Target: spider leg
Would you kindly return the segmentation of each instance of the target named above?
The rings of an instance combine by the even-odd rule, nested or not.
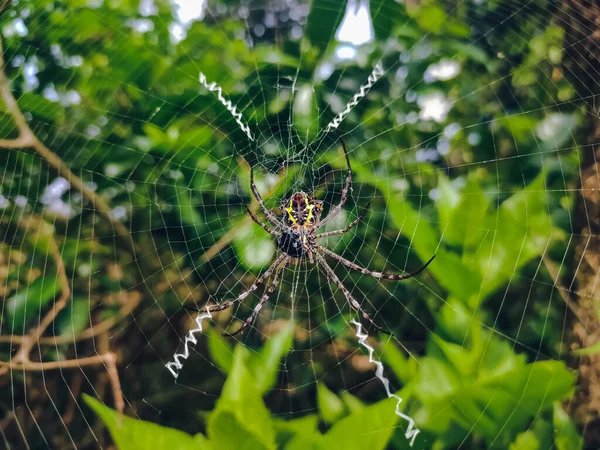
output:
[[[341,210],[343,206],[347,199],[349,189],[351,185],[352,179],[352,171],[350,161],[345,143],[340,139],[343,148],[348,170],[345,182],[344,188],[342,189],[340,202],[337,206],[330,211],[328,215],[324,218],[317,224],[316,229],[326,224],[334,218]]]
[[[337,276],[331,267],[327,263],[325,259],[320,254],[316,253],[315,257],[319,265],[325,272],[328,278],[336,284],[339,289],[343,292],[349,304],[357,311],[367,320],[378,330],[386,334],[391,335],[393,334],[386,330],[375,323],[368,313],[364,311],[356,299],[352,295]]]
[[[249,215],[255,223],[262,227],[266,232],[272,235],[276,236],[276,234],[269,226],[265,224],[261,221],[258,218],[250,208],[246,208]]]
[[[415,277],[420,273],[432,262],[436,255],[430,258],[421,268],[414,272],[402,275],[398,274],[393,274],[374,271],[364,268],[354,263],[326,248],[319,245],[319,249],[328,256],[332,257],[347,267],[360,272],[363,274],[368,275],[374,278],[379,278],[399,281]]]
[[[235,304],[242,301],[256,289],[261,284],[276,270],[283,260],[287,258],[287,254],[282,253],[260,277],[248,288],[237,297],[234,299],[224,303],[214,305],[207,308],[210,312],[218,312],[227,309],[231,307]],[[201,310],[191,308],[186,306],[185,309],[192,310],[198,312],[205,312],[207,309]]]
[[[250,173],[250,180],[251,190],[255,198],[258,202],[263,212],[271,224],[276,225],[274,226],[279,226],[279,221],[276,215],[269,210],[266,206],[254,182],[254,171],[251,166]]]
[[[358,218],[348,225],[343,229],[339,230],[331,231],[315,235],[315,239],[343,234],[347,232],[363,220],[365,216],[368,211],[371,204],[371,200],[366,206],[363,211]]]
[[[223,336],[229,337],[233,337],[240,333],[253,322],[265,303],[266,303],[271,295],[277,287],[280,280],[280,277],[288,263],[289,257],[284,263],[282,267],[275,272],[273,279],[266,289],[258,304],[255,307],[251,314],[244,322],[239,329],[232,333],[223,332]]]

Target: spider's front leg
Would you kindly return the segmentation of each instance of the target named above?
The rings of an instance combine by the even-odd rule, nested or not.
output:
[[[277,233],[259,219],[249,207],[246,207],[247,211],[252,220],[262,228],[268,233],[273,236],[277,236]]]
[[[348,193],[349,192],[352,180],[352,171],[349,157],[347,149],[344,141],[340,139],[343,148],[348,170],[344,187],[342,190],[339,204],[333,209],[329,213],[326,217],[318,222],[316,228],[319,228],[330,222],[333,218],[337,216],[341,210],[347,199]]]
[[[316,239],[343,234],[347,232],[363,220],[371,205],[371,201],[369,201],[360,216],[344,228],[345,229],[331,231],[315,235]]]
[[[319,250],[334,259],[335,259],[347,267],[360,272],[363,274],[368,275],[374,278],[399,281],[415,277],[417,275],[423,271],[434,259],[436,255],[433,255],[421,268],[414,272],[402,275],[373,271],[362,267],[352,262],[328,249],[322,246],[319,246]]]
[[[279,226],[279,221],[276,215],[269,210],[264,203],[264,201],[261,196],[254,182],[254,170],[251,166],[250,171],[250,181],[251,191],[258,202],[263,212],[271,224],[277,227]]]

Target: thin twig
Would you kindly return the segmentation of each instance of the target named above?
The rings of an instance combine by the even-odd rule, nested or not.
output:
[[[39,344],[52,345],[69,344],[88,339],[90,339],[108,331],[123,318],[129,315],[139,304],[141,300],[141,296],[139,292],[133,291],[128,299],[114,317],[107,318],[99,323],[79,332],[73,336],[65,335],[40,337]],[[28,337],[17,335],[7,335],[5,336],[0,336],[0,343],[6,343],[21,344]]]
[[[22,363],[12,362],[6,362],[0,361],[0,368],[6,368],[15,371],[41,371],[82,367],[99,365],[100,364],[107,364],[109,360],[116,360],[114,353],[110,353],[101,354],[93,356],[74,359],[61,361],[37,362],[33,361],[29,361]]]
[[[115,408],[119,414],[118,420],[121,420],[125,405],[116,363],[116,355],[110,352],[110,347],[108,333],[104,333],[99,336],[98,344],[98,348],[101,354],[108,354],[113,356],[105,361],[106,365],[107,373],[112,390]]]

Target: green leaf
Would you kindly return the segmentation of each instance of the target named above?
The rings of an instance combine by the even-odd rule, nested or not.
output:
[[[318,48],[322,54],[329,46],[334,37],[337,30],[342,21],[346,7],[346,0],[339,1],[312,1],[311,8],[307,21],[306,28],[306,36],[310,41],[313,46]]]
[[[310,436],[317,435],[317,428],[319,421],[319,416],[315,414],[311,414],[306,416],[290,420],[278,419],[274,418],[273,423],[277,436],[277,441],[279,448],[297,437],[302,437],[304,438]]]
[[[62,107],[59,103],[53,102],[38,94],[30,92],[26,92],[19,95],[18,102],[20,109],[24,112],[30,112],[32,114],[50,122],[55,122],[59,118],[63,111]]]
[[[399,418],[395,413],[397,401],[395,398],[389,398],[367,407],[361,411],[348,416],[336,423],[325,435],[322,441],[322,447],[326,449],[339,449],[354,450],[367,449],[372,450],[385,449],[391,437],[395,430],[395,426]]]
[[[438,177],[438,185],[440,192],[440,198],[436,205],[440,215],[440,228],[443,232],[445,241],[464,248],[463,252],[476,252],[481,241],[488,231],[484,226],[484,219],[488,210],[489,202],[482,190],[475,176],[469,176],[465,187],[460,193],[443,174]],[[468,260],[468,255],[463,259]]]
[[[401,350],[392,343],[390,343],[383,348],[382,355],[382,361],[386,367],[389,367],[399,380],[404,384],[408,383],[416,375],[418,364],[416,358],[405,357]]]
[[[318,108],[317,97],[315,93],[315,86],[311,84],[306,84],[298,87],[297,92],[294,98],[293,107],[293,123],[299,135],[301,140],[308,142],[312,141],[320,130],[320,116]]]
[[[518,405],[519,414],[536,415],[539,410],[552,406],[553,402],[565,399],[572,393],[575,379],[574,374],[570,372],[562,361],[541,361],[516,368],[489,382],[485,385],[503,390],[513,396]]]
[[[254,376],[256,387],[261,394],[268,392],[275,384],[280,370],[280,361],[288,354],[291,349],[293,341],[294,326],[293,322],[288,322],[282,331],[271,337],[267,341],[265,345],[259,353],[253,355],[249,363],[249,367],[251,372]]]
[[[551,217],[548,213],[548,203],[545,186],[545,175],[541,172],[538,177],[524,189],[513,195],[502,203],[496,214],[488,214],[486,227],[491,231],[481,243],[477,252],[473,256],[473,260],[479,267],[480,273],[485,274],[484,282],[480,296],[484,298],[509,280],[517,270],[546,250],[549,240],[555,240],[563,234],[553,226]],[[477,299],[475,298],[471,305],[473,308]]]
[[[178,430],[160,426],[156,424],[124,416],[120,417],[117,412],[109,408],[99,401],[83,393],[84,401],[102,420],[108,429],[118,449],[123,450],[135,449],[140,450],[212,450],[211,446],[207,445],[204,440],[198,439]]]
[[[356,413],[361,411],[365,408],[365,404],[357,397],[351,394],[347,390],[340,393],[340,397],[350,413]]]
[[[233,241],[234,248],[244,266],[251,269],[259,269],[265,267],[272,259],[275,252],[275,245],[271,236],[266,233],[262,228],[253,222],[249,221],[243,221],[235,226],[238,230],[237,234]]]
[[[527,431],[519,434],[514,442],[509,445],[509,450],[540,450],[538,439],[533,431]]]
[[[435,33],[440,32],[447,18],[446,14],[442,8],[434,5],[422,5],[417,9],[416,21],[425,30]]]
[[[21,286],[16,293],[11,296],[5,303],[5,312],[7,321],[13,329],[17,331],[17,327],[25,327],[32,319],[40,314],[40,310],[50,302],[61,289],[58,277],[54,275],[45,274],[26,287]]]
[[[425,357],[420,362],[419,380],[415,390],[422,399],[440,399],[455,392],[458,388],[460,384],[460,378],[457,372],[448,364],[435,358]]]
[[[394,0],[370,0],[369,4],[372,22],[377,39],[384,40],[389,38],[396,24],[402,24],[405,28],[406,26],[407,17],[401,4]]]
[[[216,448],[276,449],[275,433],[269,412],[264,403],[261,394],[256,386],[254,377],[247,368],[251,354],[244,346],[237,346],[234,352],[234,363],[214,411],[210,416],[208,427],[208,436]]]
[[[289,441],[285,447],[285,450],[329,450],[325,447],[323,447],[321,437],[318,433],[313,435],[298,435],[293,438]]]
[[[212,359],[223,371],[230,372],[233,366],[234,359],[232,347],[226,339],[218,332],[211,328],[209,328],[208,335],[208,348]]]
[[[324,383],[320,382],[317,385],[317,402],[320,415],[324,422],[331,424],[337,421],[345,414],[346,409],[343,402],[338,396],[328,389]]]
[[[55,321],[56,327],[60,336],[64,336],[73,337],[88,326],[90,318],[89,315],[89,308],[90,302],[88,298],[84,297],[73,297],[65,309],[61,311]]]
[[[554,437],[556,448],[559,450],[579,450],[583,449],[584,443],[583,439],[579,434],[575,426],[566,412],[562,408],[559,402],[554,402],[553,415]]]

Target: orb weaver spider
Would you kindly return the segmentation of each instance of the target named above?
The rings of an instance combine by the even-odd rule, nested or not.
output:
[[[317,243],[318,239],[346,233],[360,222],[365,217],[370,205],[370,201],[359,217],[342,229],[317,234],[317,230],[325,225],[338,215],[347,199],[352,181],[352,171],[350,161],[345,143],[341,140],[348,170],[339,203],[322,220],[323,202],[315,199],[313,195],[302,192],[296,192],[282,203],[282,221],[273,212],[267,208],[254,182],[253,167],[250,172],[250,185],[252,193],[271,226],[262,222],[248,207],[247,211],[252,220],[274,237],[281,253],[264,273],[257,278],[252,285],[234,299],[223,303],[208,307],[208,311],[215,312],[225,310],[242,301],[258,288],[265,280],[272,276],[259,302],[238,330],[232,333],[224,333],[225,336],[232,337],[240,333],[252,323],[277,286],[286,267],[293,260],[307,259],[323,270],[328,280],[332,281],[342,291],[351,307],[357,311],[378,330],[387,334],[391,333],[377,325],[341,281],[327,262],[324,256],[328,256],[349,268],[378,279],[383,279],[399,281],[414,277],[424,270],[434,259],[435,255],[431,258],[418,270],[412,273],[402,275],[373,271],[359,266]]]

